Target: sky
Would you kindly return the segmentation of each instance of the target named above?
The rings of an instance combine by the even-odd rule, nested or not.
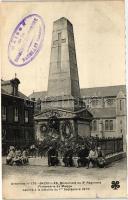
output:
[[[34,91],[42,91],[47,90],[49,69],[51,46],[53,23],[56,20],[62,17],[66,17],[73,24],[76,52],[80,86],[82,88],[101,86],[105,86],[125,84],[125,37],[124,14],[124,0],[106,0],[100,1],[96,1],[54,2],[42,2],[30,3],[24,2],[2,3],[1,21],[2,25],[1,40],[1,75],[2,79],[6,80],[14,78],[16,73],[20,81],[20,89],[24,94],[29,95]],[[16,26],[24,17],[34,13],[40,15],[43,19],[45,26],[45,33],[42,47],[38,55],[28,64],[21,67],[17,67],[10,63],[8,59],[8,45],[12,34]]]

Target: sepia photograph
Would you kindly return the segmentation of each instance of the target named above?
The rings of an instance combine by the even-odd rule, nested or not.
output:
[[[77,1],[25,2],[2,2],[0,15],[2,20],[2,29],[0,37],[1,47],[1,112],[2,171],[2,185],[3,199],[13,200],[56,199],[78,199],[101,198],[127,198],[127,125],[126,73],[125,58],[125,4],[124,0],[87,0],[83,1],[75,0]]]

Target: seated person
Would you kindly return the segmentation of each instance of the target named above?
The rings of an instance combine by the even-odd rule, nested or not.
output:
[[[65,165],[65,167],[72,167],[73,165],[73,161],[72,156],[73,158],[73,152],[71,148],[69,147],[67,147],[64,154],[63,161]]]
[[[13,164],[18,165],[22,165],[22,154],[20,149],[18,147],[15,152],[15,156],[13,160]]]
[[[13,148],[14,149],[10,149],[6,159],[6,164],[11,165],[13,164],[13,160],[15,156],[15,149]]]
[[[77,162],[78,166],[76,167],[85,166],[86,166],[87,162],[88,164],[88,159],[89,151],[83,144],[82,146],[78,152],[78,158]]]
[[[91,167],[94,167],[97,163],[98,154],[96,148],[94,147],[93,146],[90,150],[88,158],[88,167],[87,167],[88,169],[91,162],[93,166]]]
[[[105,162],[105,157],[103,151],[102,152],[101,147],[98,147],[97,150],[98,155],[97,162],[97,166],[101,168],[105,167],[106,161]]]
[[[32,157],[36,157],[37,149],[35,145],[36,144],[32,144],[30,147],[30,153]]]
[[[29,163],[27,150],[25,148],[22,153],[22,163],[24,164],[28,164]]]
[[[15,147],[14,146],[10,146],[9,148],[9,152],[11,150],[15,150]]]
[[[58,157],[58,153],[56,149],[57,148],[54,148],[51,146],[48,151],[48,166],[57,166],[59,162]]]

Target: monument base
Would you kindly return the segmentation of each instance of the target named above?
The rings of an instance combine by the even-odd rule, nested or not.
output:
[[[58,108],[56,109],[60,108],[61,110],[61,108],[71,111],[77,111],[81,109],[81,108],[85,108],[85,104],[82,99],[78,97],[77,99],[76,97],[74,98],[73,96],[69,95],[65,95],[63,96],[48,96],[43,99],[42,98],[41,107],[41,111],[43,111],[47,109],[47,108],[51,109],[54,108]]]
[[[75,111],[68,110],[64,109],[54,108],[51,109],[47,109],[43,111],[35,116],[36,139],[39,141],[42,141],[48,137],[49,137],[54,140],[56,140],[58,139],[62,141],[67,141],[70,139],[75,137],[77,140],[78,136],[85,137],[90,136],[91,134],[91,128],[90,123],[92,119],[92,116],[86,108]]]

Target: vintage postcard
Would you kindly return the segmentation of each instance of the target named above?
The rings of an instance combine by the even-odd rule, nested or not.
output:
[[[0,15],[2,28],[0,37],[1,47],[1,97],[2,101],[1,106],[2,113],[1,118],[2,128],[2,167],[3,199],[17,200],[24,199],[28,200],[41,199],[78,199],[101,198],[127,198],[127,177],[126,146],[127,148],[126,135],[127,131],[126,126],[126,93],[125,70],[125,17],[124,0],[90,0],[86,1],[67,1],[31,2],[2,2],[1,5]]]

